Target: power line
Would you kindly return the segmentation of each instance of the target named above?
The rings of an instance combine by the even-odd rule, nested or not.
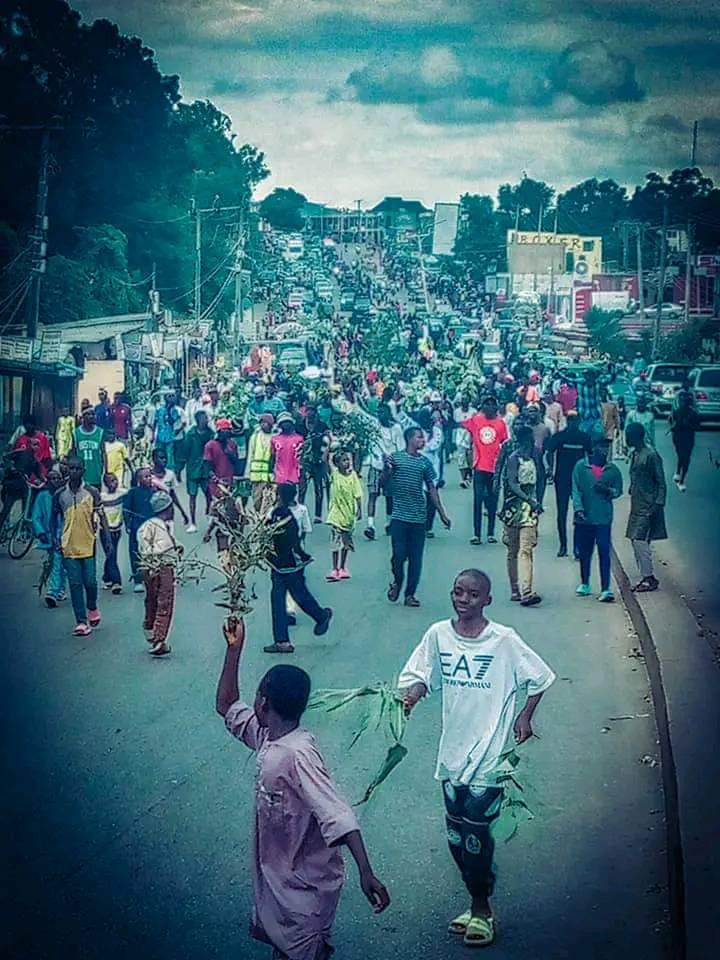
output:
[[[0,269],[0,273],[4,273],[9,269],[20,259],[27,253],[30,251],[33,245],[33,241],[32,241],[11,260]]]
[[[236,242],[228,253],[205,278],[200,284],[202,288],[212,277],[216,275],[235,253],[239,242]],[[194,292],[195,285],[182,294],[170,300],[164,301],[166,305],[178,302]],[[159,288],[162,289],[178,289],[176,288]]]

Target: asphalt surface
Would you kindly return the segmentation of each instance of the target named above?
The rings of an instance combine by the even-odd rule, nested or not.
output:
[[[33,589],[40,561],[34,553],[22,562],[0,557],[0,574],[5,585],[1,682],[5,732],[0,751],[2,829],[10,871],[2,895],[2,938],[11,957],[75,960],[203,960],[268,957],[268,949],[248,939],[253,772],[253,757],[227,735],[214,710],[214,691],[225,647],[209,587],[185,586],[180,592],[169,660],[149,659],[141,629],[142,596],[101,597],[103,624],[89,639],[73,639],[70,605],[48,612]],[[390,605],[385,598],[390,543],[382,536],[372,545],[359,536],[350,581],[327,585],[328,528],[318,526],[309,541],[317,560],[308,573],[311,587],[337,611],[329,635],[315,639],[306,620],[295,629],[296,662],[310,671],[315,687],[347,687],[394,676],[430,622],[449,615],[448,593],[455,572],[469,564],[484,567],[495,583],[492,618],[511,625],[552,664],[559,678],[538,709],[535,739],[526,747],[521,778],[542,801],[537,818],[497,850],[499,938],[492,954],[499,958],[662,958],[667,940],[663,807],[656,738],[645,670],[623,608],[575,598],[576,568],[570,560],[557,560],[551,504],[542,524],[536,584],[545,602],[527,611],[509,602],[502,545],[470,547],[471,503],[451,466],[444,496],[455,527],[428,543],[418,611]],[[463,956],[466,950],[445,932],[448,920],[465,908],[467,897],[446,849],[440,792],[432,777],[439,718],[438,700],[420,705],[407,732],[408,757],[359,815],[376,871],[392,891],[392,907],[376,919],[359,892],[352,863],[336,926],[337,955],[348,960]],[[380,761],[385,744],[364,740],[349,752],[354,716],[310,714],[306,717],[344,793],[359,798]],[[256,610],[249,619],[243,686],[248,698],[271,661],[260,649],[269,637],[268,586],[260,577]]]
[[[660,564],[659,578],[669,580],[696,618],[720,666],[720,592],[717,588],[716,564],[710,559],[717,556],[720,539],[720,426],[706,425],[696,435],[696,443],[684,492],[680,492],[672,480],[676,463],[674,450],[665,420],[656,424],[657,447],[663,458],[668,488],[666,511],[669,540],[656,543],[655,547]]]

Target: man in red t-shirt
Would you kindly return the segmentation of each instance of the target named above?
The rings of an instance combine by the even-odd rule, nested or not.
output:
[[[113,426],[115,434],[117,438],[125,441],[129,439],[132,433],[132,419],[131,408],[124,400],[122,392],[115,392],[113,398],[113,402],[110,408],[111,425]]]
[[[489,543],[496,543],[495,525],[497,502],[493,492],[495,467],[501,445],[508,439],[507,427],[504,421],[498,414],[497,400],[491,395],[483,400],[480,412],[461,424],[471,435],[473,447],[473,505],[474,535],[470,542],[475,545],[482,544],[482,524],[483,506],[487,509],[488,521],[487,538]]]
[[[242,476],[243,466],[239,459],[237,445],[235,441],[231,439],[232,423],[227,419],[219,417],[216,421],[216,437],[205,444],[202,458],[210,464],[210,473],[208,489],[211,497],[216,497],[218,493],[218,483],[222,481],[232,484],[234,476]]]
[[[27,416],[23,422],[25,432],[19,436],[14,445],[14,450],[28,450],[32,452],[39,469],[39,476],[44,478],[52,458],[50,443],[46,434],[37,429],[33,416]]]

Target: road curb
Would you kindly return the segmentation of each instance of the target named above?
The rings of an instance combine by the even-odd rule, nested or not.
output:
[[[668,877],[668,904],[670,920],[670,957],[674,960],[687,960],[687,931],[685,905],[685,872],[680,815],[678,780],[671,735],[666,693],[663,681],[661,663],[651,629],[635,594],[631,588],[630,580],[614,547],[612,551],[612,566],[615,579],[641,646],[649,678],[660,748],[665,812],[666,842],[666,854]]]

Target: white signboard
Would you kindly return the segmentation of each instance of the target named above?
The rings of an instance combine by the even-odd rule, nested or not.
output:
[[[459,214],[459,204],[445,203],[435,203],[432,251],[433,255],[441,255],[448,256],[453,254],[456,237]]]

